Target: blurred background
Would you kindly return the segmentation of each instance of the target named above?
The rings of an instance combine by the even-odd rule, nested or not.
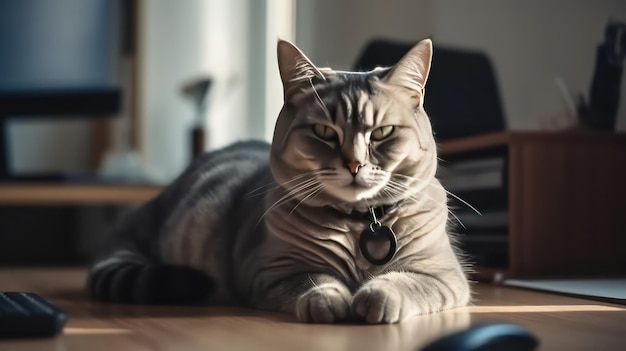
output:
[[[356,68],[369,43],[376,39],[409,45],[429,36],[438,48],[477,53],[485,57],[494,76],[502,122],[494,130],[554,131],[580,127],[580,112],[589,110],[593,78],[597,71],[599,46],[606,42],[607,24],[626,22],[626,2],[619,0],[490,1],[434,0],[184,0],[7,0],[0,2],[0,118],[5,169],[0,193],[0,264],[65,263],[84,262],[90,258],[112,220],[124,209],[146,200],[187,166],[198,148],[208,150],[250,138],[270,141],[276,116],[282,105],[282,89],[277,68],[275,49],[277,37],[292,41],[318,66],[346,70]],[[607,132],[626,130],[626,89],[617,90],[619,105],[613,122]],[[94,186],[82,194],[71,185]],[[622,76],[613,75],[614,80],[624,87]],[[127,195],[141,188],[136,197]],[[111,193],[122,193],[117,201]]]

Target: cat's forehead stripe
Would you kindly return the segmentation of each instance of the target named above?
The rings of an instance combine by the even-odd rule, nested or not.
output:
[[[377,126],[381,124],[386,112],[386,105],[381,105],[383,106],[379,106],[375,114],[373,125],[375,125]]]
[[[372,99],[372,95],[374,91],[372,84],[369,80],[367,74],[351,75],[345,74],[341,74],[317,85],[315,90],[322,96],[321,100],[328,112],[332,111],[328,117],[334,124],[352,123],[370,126],[374,125],[380,114],[377,107]]]
[[[345,93],[342,93],[341,98],[342,96],[342,102],[345,112],[345,116],[348,121],[352,118],[353,109],[352,108],[352,103],[349,95]]]
[[[359,110],[361,123],[370,126],[374,125],[374,105],[368,94],[362,91],[359,97]]]
[[[336,113],[335,111],[334,123],[337,124],[345,124],[346,120],[346,116],[344,112],[344,109],[341,103],[338,103],[335,109]]]
[[[359,115],[362,117],[364,115],[365,111],[365,106],[367,103],[369,99],[368,95],[361,91],[359,96],[358,97],[358,101],[357,103]]]

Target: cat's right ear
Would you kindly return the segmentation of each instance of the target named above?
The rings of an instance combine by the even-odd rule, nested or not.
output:
[[[426,82],[429,74],[433,53],[433,45],[431,39],[424,39],[414,46],[392,69],[387,79],[388,83],[404,88],[408,93],[415,107],[419,107],[423,105]]]
[[[285,102],[291,101],[299,95],[306,89],[311,88],[314,79],[325,79],[324,75],[319,70],[296,46],[284,40],[279,40],[277,46],[277,52],[279,69],[284,91],[284,96]]]

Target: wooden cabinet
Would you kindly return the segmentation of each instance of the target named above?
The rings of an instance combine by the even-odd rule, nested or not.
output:
[[[477,267],[479,279],[494,279],[494,274],[501,273],[508,277],[571,276],[597,276],[626,274],[626,134],[573,131],[556,133],[524,132],[507,132],[484,135],[443,142],[439,144],[440,157],[444,160],[457,160],[477,154],[500,150],[506,156],[506,190],[508,194],[508,265],[488,269]]]

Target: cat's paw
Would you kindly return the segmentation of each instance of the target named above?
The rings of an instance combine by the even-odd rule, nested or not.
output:
[[[355,316],[371,324],[388,324],[397,323],[415,314],[404,294],[395,287],[383,282],[377,282],[371,281],[358,290],[354,296],[352,302],[352,310]]]
[[[338,283],[329,283],[313,287],[299,298],[296,304],[296,316],[300,321],[312,323],[333,323],[347,319],[350,315],[350,305],[351,295],[348,289],[344,286]]]

